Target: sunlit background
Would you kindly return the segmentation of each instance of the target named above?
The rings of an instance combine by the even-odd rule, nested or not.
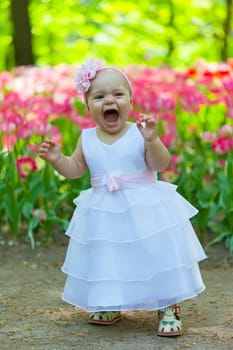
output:
[[[178,0],[162,0],[126,1],[112,0],[106,1],[84,0],[68,0],[64,1],[56,0],[1,0],[0,4],[1,46],[0,69],[9,69],[16,65],[27,63],[21,61],[23,56],[36,65],[50,64],[55,65],[62,63],[72,64],[82,62],[85,57],[103,57],[107,62],[120,65],[137,64],[156,65],[168,63],[174,66],[181,66],[189,64],[199,58],[204,58],[209,61],[223,61],[233,53],[232,12],[232,0],[192,0],[188,1]],[[14,51],[15,46],[18,53]]]

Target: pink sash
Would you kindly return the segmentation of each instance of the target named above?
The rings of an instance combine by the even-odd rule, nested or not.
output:
[[[93,189],[102,187],[106,186],[109,191],[111,192],[120,190],[123,187],[136,187],[137,185],[151,183],[155,183],[156,179],[156,173],[152,171],[146,171],[148,172],[138,173],[130,173],[119,175],[109,174],[92,176],[91,181]]]

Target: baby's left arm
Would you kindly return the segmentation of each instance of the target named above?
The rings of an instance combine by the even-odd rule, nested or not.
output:
[[[141,113],[139,121],[137,121],[137,126],[143,137],[145,141],[145,157],[147,164],[149,168],[155,171],[162,171],[166,169],[169,163],[170,157],[168,150],[165,146],[160,139],[158,135],[157,125],[157,121],[151,116],[146,115]]]

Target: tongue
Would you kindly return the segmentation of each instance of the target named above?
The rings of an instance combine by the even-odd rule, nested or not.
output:
[[[111,111],[113,112],[109,112],[105,113],[104,117],[106,121],[106,122],[111,123],[116,122],[118,119],[118,113],[115,111]]]

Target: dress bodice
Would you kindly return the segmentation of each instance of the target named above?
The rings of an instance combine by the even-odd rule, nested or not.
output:
[[[97,136],[96,127],[83,130],[82,135],[82,147],[85,159],[91,174],[91,176],[112,173],[120,174],[129,173],[144,172],[148,170],[148,168],[144,158],[144,140],[135,123],[131,123],[130,127],[125,134],[112,144],[107,144],[101,141]]]

